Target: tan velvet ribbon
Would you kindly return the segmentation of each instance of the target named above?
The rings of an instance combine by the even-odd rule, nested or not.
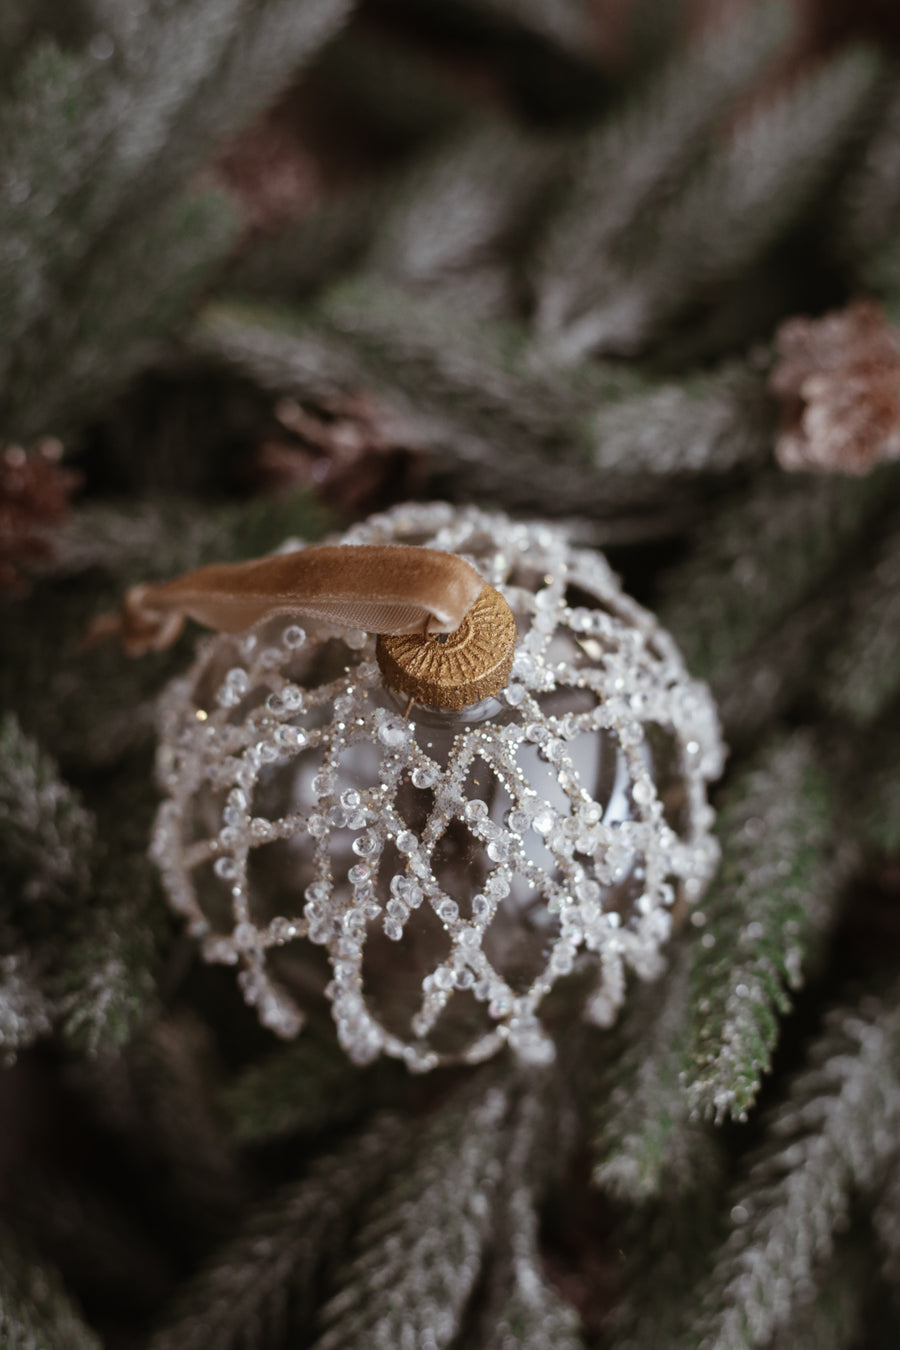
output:
[[[457,556],[436,550],[409,546],[342,545],[314,547],[234,564],[218,564],[192,571],[166,583],[134,586],[126,593],[120,612],[96,618],[87,634],[88,642],[118,635],[130,656],[165,649],[177,639],[188,617],[221,632],[240,633],[265,618],[286,613],[379,634],[440,634],[456,632],[485,585],[473,566]]]

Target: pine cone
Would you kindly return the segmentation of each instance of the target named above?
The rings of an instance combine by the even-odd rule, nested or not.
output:
[[[414,494],[421,485],[425,461],[423,451],[413,444],[403,422],[369,393],[362,393],[335,400],[313,412],[286,398],[274,408],[278,430],[259,445],[243,475],[252,491],[275,494],[301,487],[310,489],[342,518],[352,519]]]
[[[776,456],[783,469],[863,474],[882,461],[900,458],[900,338],[879,306],[869,301],[858,301],[843,309],[817,319],[793,318],[782,325],[775,338],[780,357],[770,376],[770,388],[783,407],[781,425],[776,442]]]
[[[71,495],[81,482],[80,474],[61,467],[62,445],[52,438],[44,438],[28,451],[19,446],[8,446],[0,452],[0,590],[20,592],[28,588],[21,565],[48,557],[53,551],[48,527],[58,525],[66,516]]]

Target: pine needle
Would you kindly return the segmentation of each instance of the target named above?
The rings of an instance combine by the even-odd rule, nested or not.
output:
[[[389,1168],[396,1165],[408,1140],[407,1128],[393,1117],[382,1117],[337,1150],[316,1160],[303,1180],[283,1187],[251,1215],[243,1231],[182,1291],[165,1324],[151,1338],[147,1350],[276,1350],[307,1327],[323,1273],[342,1250],[360,1203],[378,1187]]]
[[[834,1250],[835,1232],[847,1222],[853,1194],[871,1187],[893,1152],[900,1119],[900,1082],[896,1073],[900,1054],[900,1005],[895,988],[888,995],[837,1009],[828,1016],[824,1030],[810,1049],[809,1065],[794,1078],[787,1100],[769,1115],[766,1142],[746,1166],[730,1200],[732,1231],[697,1293],[697,1309],[678,1344],[696,1350],[746,1350],[763,1346],[800,1311],[797,1301]]]
[[[455,1338],[478,1277],[491,1226],[494,1198],[500,1181],[507,1142],[508,1091],[488,1075],[464,1093],[461,1099],[447,1105],[420,1134],[405,1165],[367,1212],[353,1244],[353,1254],[338,1276],[336,1293],[321,1311],[323,1331],[315,1344],[316,1350],[395,1350],[428,1344],[434,1350],[444,1350]]]
[[[834,824],[833,793],[808,736],[799,733],[764,750],[733,785],[718,817],[724,855],[718,877],[691,921],[696,925],[702,919],[690,982],[691,1027],[685,1051],[684,1090],[694,1115],[743,1118],[754,1101],[763,1075],[768,1070],[778,1035],[778,1016],[790,1008],[788,990],[799,986],[806,960],[832,919],[842,876],[831,851]]]
[[[39,1263],[34,1253],[23,1246],[17,1235],[3,1230],[0,1234],[0,1345],[11,1350],[101,1350],[101,1340],[84,1322],[54,1269]]]

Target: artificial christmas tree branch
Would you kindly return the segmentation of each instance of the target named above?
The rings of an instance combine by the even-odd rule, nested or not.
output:
[[[853,1192],[870,1188],[879,1178],[892,1153],[900,1103],[900,1089],[895,1070],[900,1023],[895,988],[880,998],[873,997],[833,1010],[809,1053],[809,1066],[795,1077],[788,1098],[769,1114],[767,1141],[747,1164],[731,1195],[732,1231],[699,1291],[699,1302],[681,1343],[693,1346],[764,1346],[798,1309],[798,1291],[833,1250],[835,1232],[848,1216]]]

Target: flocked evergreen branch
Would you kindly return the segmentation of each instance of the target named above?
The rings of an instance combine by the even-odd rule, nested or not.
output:
[[[24,1246],[17,1234],[3,1230],[0,1234],[0,1344],[10,1350],[101,1350],[101,1342],[81,1317],[56,1271],[38,1262],[34,1252]]]
[[[556,343],[559,354],[572,361],[588,351],[635,352],[658,338],[662,328],[677,318],[709,288],[722,285],[742,273],[796,224],[822,189],[861,126],[876,86],[881,67],[872,53],[860,50],[841,53],[822,69],[753,113],[686,188],[682,197],[660,217],[645,259],[631,261],[606,301],[576,320]]]
[[[408,1143],[408,1128],[395,1117],[381,1117],[337,1150],[315,1160],[303,1180],[285,1185],[252,1213],[242,1232],[214,1258],[214,1262],[184,1288],[164,1324],[150,1340],[148,1350],[273,1350],[307,1330],[320,1283],[327,1269],[334,1264],[350,1234],[359,1205],[381,1185],[386,1172],[397,1163]]]
[[[888,492],[895,490],[895,480],[889,469],[852,482],[834,478],[788,477],[775,471],[762,476],[729,507],[725,505],[705,528],[695,552],[661,579],[660,619],[676,638],[692,671],[717,685],[731,677],[736,661],[747,654],[839,565],[842,553],[851,547]]]
[[[122,869],[117,876],[117,885],[136,889],[140,898],[136,902],[133,895],[105,909],[91,909],[63,960],[61,972],[56,977],[62,1036],[72,1047],[91,1055],[112,1052],[128,1041],[149,1010],[156,988],[156,973],[160,958],[159,924],[148,921],[142,892],[147,886],[140,867]]]
[[[824,657],[834,640],[835,590],[841,589],[838,582],[802,602],[780,622],[755,646],[731,666],[726,676],[718,680],[716,689],[719,714],[727,740],[733,749],[757,744],[767,725],[775,722],[812,691],[820,674]]]
[[[522,134],[512,125],[488,122],[455,138],[409,172],[406,182],[396,186],[367,256],[368,267],[385,278],[419,287],[440,286],[449,301],[485,311],[507,308],[510,279],[504,253],[525,228],[558,162],[552,143]]]
[[[717,878],[692,922],[703,921],[689,983],[690,1021],[683,1086],[696,1115],[743,1118],[754,1102],[762,1076],[768,1070],[778,1035],[778,1016],[790,1007],[788,991],[799,986],[806,961],[831,921],[842,877],[834,855],[834,794],[809,735],[799,732],[764,749],[733,784],[720,812],[718,824],[724,854]]]
[[[80,280],[78,305],[66,306],[62,301],[20,346],[14,359],[3,415],[9,432],[27,437],[51,427],[67,430],[125,384],[126,380],[157,354],[160,342],[186,320],[197,297],[206,290],[234,245],[237,221],[231,206],[216,192],[199,192],[179,197],[143,218],[139,224],[116,234],[102,252],[102,262],[88,268]]]
[[[364,1216],[352,1246],[352,1256],[337,1277],[337,1291],[321,1312],[323,1331],[315,1343],[317,1350],[394,1350],[399,1346],[431,1343],[435,1350],[451,1345],[477,1282],[491,1228],[494,1204],[508,1141],[509,1089],[490,1072],[467,1086],[455,1102],[447,1103],[433,1121],[419,1131],[402,1171],[392,1179]]]
[[[200,163],[230,135],[237,133],[258,113],[269,107],[278,95],[321,48],[338,33],[354,7],[351,0],[260,0],[241,0],[235,22],[230,26],[230,39],[221,59],[207,74],[189,105],[187,119],[180,114],[176,135],[167,145],[158,172],[183,178],[185,169]],[[204,16],[204,22],[216,22],[215,16]],[[211,0],[217,8],[224,0]]]
[[[83,1172],[75,1177],[64,1168],[24,1164],[8,1181],[4,1198],[4,1214],[9,1225],[15,1229],[17,1242],[28,1242],[44,1261],[52,1262],[65,1276],[65,1282],[91,1310],[109,1301],[133,1307],[139,1314],[162,1299],[169,1277],[166,1257],[157,1250],[128,1201],[97,1186],[97,1178]]]
[[[581,423],[602,389],[633,383],[626,375],[590,374],[588,391],[529,372],[515,357],[522,338],[502,328],[466,321],[457,310],[432,300],[420,300],[372,278],[341,285],[317,306],[301,313],[220,305],[204,316],[198,335],[200,349],[221,356],[274,391],[292,393],[299,398],[322,398],[350,389],[373,388],[386,395],[412,442],[433,451],[443,467],[449,463],[466,474],[467,493],[478,493],[499,480],[501,501],[511,491],[539,496],[549,509],[568,509],[600,497],[600,488],[574,455],[564,476],[548,458],[581,442],[582,458],[587,434]]]
[[[717,475],[760,460],[770,443],[771,411],[758,373],[732,365],[681,383],[647,381],[620,368],[586,367],[550,378],[534,369],[524,351],[522,335],[504,325],[474,324],[452,306],[415,297],[371,279],[344,285],[306,312],[218,304],[204,315],[195,339],[200,350],[228,363],[274,391],[312,400],[363,387],[383,393],[406,439],[432,452],[432,490],[453,494],[463,476],[467,495],[489,496],[509,508],[539,509],[550,514],[591,511],[607,514],[624,503],[644,503],[664,496],[667,504],[699,474]]]
[[[16,936],[9,929],[1,928],[0,939],[8,950],[0,959],[0,1066],[8,1066],[14,1059],[17,1052],[51,1032],[57,1007],[48,991],[47,959],[45,955],[37,955],[27,949],[11,951]]]
[[[900,1161],[896,1156],[892,1159],[884,1184],[879,1187],[874,1199],[872,1222],[878,1242],[881,1270],[884,1281],[890,1290],[896,1307],[900,1304]]]
[[[629,378],[601,368],[583,374],[584,389],[577,382],[551,378],[551,374],[527,369],[523,356],[524,335],[517,328],[471,321],[438,301],[418,299],[375,279],[362,277],[333,289],[314,312],[315,321],[347,346],[370,377],[391,387],[427,418],[441,421],[449,433],[464,441],[459,453],[474,461],[484,454],[520,445],[520,453],[546,454],[552,447],[565,446],[579,412],[588,410],[601,391],[609,394]]]
[[[130,8],[120,24],[112,11],[105,16],[116,30],[122,52],[105,33],[82,54],[63,53],[45,44],[30,57],[0,115],[0,131],[8,158],[0,198],[0,300],[8,319],[0,365],[6,387],[2,417],[8,433],[30,436],[53,425],[70,425],[94,400],[134,371],[153,343],[168,332],[209,280],[234,241],[236,222],[224,202],[212,195],[184,196],[183,183],[222,138],[267,104],[305,59],[340,26],[349,6],[345,0],[311,0],[301,5],[275,0],[260,5],[241,0],[194,0],[166,11]]]
[[[353,1117],[371,1094],[372,1076],[351,1064],[333,1041],[327,1039],[308,1027],[295,1044],[277,1048],[239,1073],[221,1093],[221,1105],[231,1137],[239,1144],[258,1144],[299,1132],[315,1132],[338,1125]]]
[[[798,1304],[818,1268],[834,1251],[835,1233],[847,1222],[854,1193],[872,1188],[893,1153],[900,1117],[900,1083],[897,1073],[900,1051],[900,1009],[895,988],[888,995],[837,1009],[828,1015],[825,1029],[811,1047],[808,1066],[794,1078],[787,1100],[770,1113],[766,1142],[747,1166],[731,1197],[731,1232],[696,1293],[697,1301],[679,1344],[694,1350],[745,1350],[763,1346],[800,1311]]]
[[[601,484],[610,476],[623,496],[629,479],[633,480],[632,493],[636,496],[639,480],[649,478],[655,487],[664,478],[669,484],[701,474],[715,475],[760,464],[771,450],[772,412],[760,373],[742,363],[732,362],[713,370],[675,380],[664,380],[617,399],[602,399],[589,425],[589,457]]]
[[[843,629],[821,672],[819,688],[830,710],[859,724],[870,724],[886,709],[900,687],[900,674],[896,660],[896,635],[900,626],[900,529],[895,528],[881,546],[873,563],[853,584]]]
[[[468,8],[510,26],[513,31],[519,30],[541,39],[551,48],[582,61],[590,59],[595,40],[590,9],[579,0],[451,0],[451,5],[464,10]]]
[[[0,851],[7,869],[5,906],[16,906],[18,917],[29,927],[23,908],[49,901],[75,903],[82,895],[89,879],[96,824],[75,791],[61,778],[57,766],[34,739],[24,734],[15,716],[8,712],[0,721]]]
[[[210,1028],[188,1014],[158,1017],[132,1042],[120,1064],[98,1064],[95,1075],[120,1076],[119,1091],[128,1098],[132,1119],[125,1122],[132,1137],[138,1136],[165,1176],[159,1187],[174,1212],[183,1212],[185,1229],[217,1234],[246,1197],[238,1155],[228,1138],[215,1096],[217,1065]]]
[[[622,1255],[620,1298],[609,1319],[609,1350],[655,1350],[672,1344],[680,1313],[689,1306],[693,1289],[721,1237],[720,1199],[725,1179],[725,1157],[717,1139],[710,1139],[705,1150],[698,1152],[692,1172],[693,1184],[673,1193],[666,1192],[639,1205],[625,1207],[610,1235],[611,1246]]]
[[[895,712],[875,725],[862,751],[866,768],[860,790],[847,805],[852,814],[855,825],[868,845],[885,853],[892,853],[900,849],[900,726]]]
[[[616,1198],[640,1202],[663,1191],[670,1196],[690,1190],[697,1184],[697,1172],[705,1170],[704,1156],[711,1145],[704,1129],[689,1120],[689,1103],[681,1083],[688,1036],[690,967],[698,937],[696,932],[670,949],[668,969],[658,982],[632,990],[618,1026],[604,1035],[593,1056],[591,1091],[595,1156],[594,1182]]]
[[[678,54],[637,99],[591,134],[571,163],[569,196],[551,222],[533,270],[537,328],[544,336],[559,335],[607,294],[612,279],[619,279],[633,236],[646,230],[646,223],[671,196],[691,165],[704,154],[709,134],[720,117],[757,75],[785,38],[785,9],[767,3],[718,25],[692,48]]]
[[[71,936],[53,980],[61,1018],[61,1035],[72,1047],[91,1055],[113,1052],[127,1042],[148,1013],[154,998],[163,942],[169,931],[168,917],[159,898],[155,876],[150,873],[150,863],[139,853],[134,857],[124,856],[104,865],[98,889],[90,907],[72,925]]]
[[[95,842],[95,821],[75,791],[63,781],[54,762],[31,737],[24,734],[15,716],[9,712],[0,721],[0,853],[9,868],[0,908],[0,1057],[5,1059],[50,1031],[58,1010],[54,968],[58,959],[52,947],[52,935],[71,926],[85,897],[90,880]]]
[[[559,1114],[552,1079],[542,1082],[536,1074],[517,1103],[517,1117],[506,1158],[502,1195],[498,1205],[495,1242],[473,1346],[480,1350],[582,1350],[579,1316],[551,1286],[543,1270],[539,1244],[538,1205],[549,1169],[558,1172],[567,1152],[557,1132]]]
[[[890,80],[876,113],[877,123],[861,154],[844,181],[834,204],[830,228],[836,251],[866,279],[870,280],[871,259],[892,242],[900,217],[900,84],[896,72],[892,70]]]
[[[10,122],[4,127],[10,177],[6,185],[15,211],[5,218],[5,227],[23,241],[27,264],[19,279],[9,276],[31,319],[53,307],[53,283],[91,256],[96,239],[118,219],[167,198],[225,137],[239,130],[255,112],[265,107],[300,65],[340,26],[348,11],[348,0],[310,0],[299,6],[280,0],[192,0],[177,6],[98,5],[110,45],[94,42],[86,55],[69,56],[43,47],[21,74],[29,96],[16,89],[7,106]]]
[[[871,1253],[858,1234],[852,1234],[836,1244],[832,1258],[815,1271],[812,1279],[801,1287],[793,1315],[777,1332],[770,1345],[770,1350],[849,1350],[863,1343],[867,1322],[866,1296],[870,1293]]]

